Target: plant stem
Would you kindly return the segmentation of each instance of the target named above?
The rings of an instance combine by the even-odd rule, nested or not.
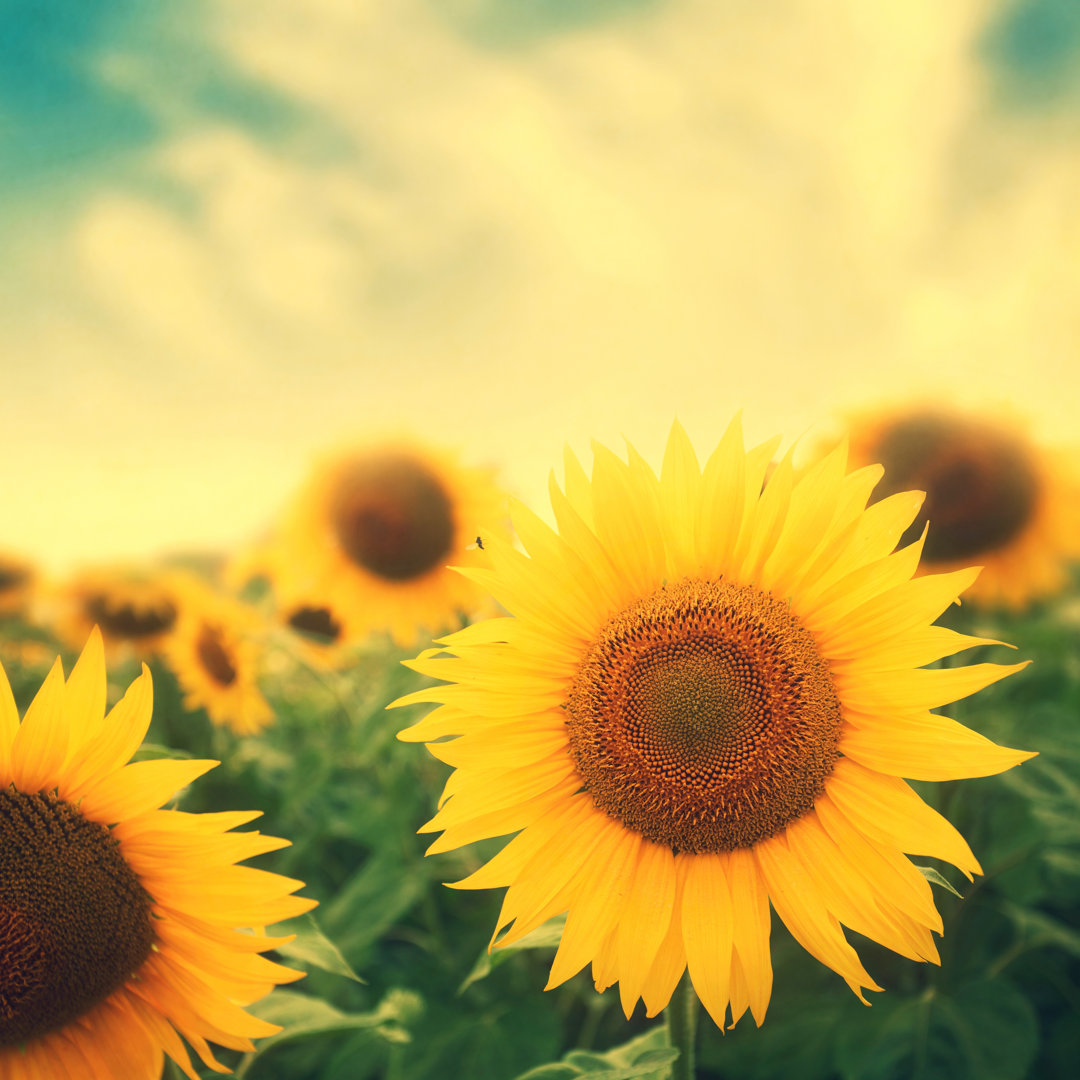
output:
[[[679,1056],[671,1065],[670,1080],[694,1080],[695,1074],[694,1049],[695,1045],[696,1015],[698,1002],[688,974],[685,974],[675,991],[665,1013],[669,1043],[679,1050]]]

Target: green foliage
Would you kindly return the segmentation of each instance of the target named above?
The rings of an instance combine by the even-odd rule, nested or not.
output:
[[[670,1065],[678,1056],[678,1050],[667,1045],[667,1033],[663,1024],[658,1024],[646,1033],[623,1045],[602,1053],[577,1050],[567,1053],[560,1062],[540,1066],[520,1075],[516,1080],[613,1080],[664,1080],[669,1074]]]
[[[314,916],[309,913],[293,923],[281,924],[277,929],[286,930],[296,936],[291,942],[278,946],[277,951],[288,963],[308,971],[313,967],[349,978],[358,983],[364,983],[344,958],[337,946],[323,934]]]
[[[262,687],[275,708],[277,723],[258,737],[238,738],[185,711],[175,679],[162,664],[153,664],[156,716],[140,757],[214,757],[222,764],[183,793],[182,808],[194,811],[257,809],[265,816],[253,827],[292,840],[292,847],[254,859],[252,864],[302,879],[320,905],[312,915],[270,931],[297,936],[275,956],[307,977],[255,1004],[252,1011],[284,1028],[250,1055],[222,1052],[222,1059],[247,1080],[609,1080],[663,1080],[675,1055],[661,1021],[624,1020],[616,994],[597,995],[586,971],[550,994],[542,991],[563,921],[557,918],[511,946],[488,948],[502,896],[496,892],[447,890],[502,846],[498,839],[459,852],[424,857],[430,838],[416,832],[432,815],[449,770],[417,746],[397,742],[396,732],[424,714],[422,707],[386,712],[389,701],[422,685],[421,678],[398,664],[405,654],[383,641],[370,646],[341,674],[309,670],[282,638]],[[1014,643],[1019,656],[989,645],[953,662],[1035,660],[1028,669],[952,707],[956,718],[1003,744],[1037,750],[1040,756],[1000,776],[916,787],[966,836],[985,870],[970,883],[945,864],[918,866],[934,889],[944,922],[940,967],[912,962],[848,933],[883,991],[867,1009],[773,919],[774,992],[762,1031],[749,1015],[724,1034],[703,1015],[698,1027],[699,1080],[945,1080],[1070,1079],[1080,1045],[1080,589],[1070,597],[1021,616],[987,615],[965,605],[948,616],[955,628]],[[20,707],[24,708],[48,669],[48,659],[14,663],[4,656]],[[110,669],[110,698],[115,701],[138,668],[131,664]],[[7,639],[49,645],[43,632],[8,621]]]
[[[460,986],[458,993],[463,993],[468,987],[489,975],[492,970],[519,951],[526,949],[549,949],[553,951],[557,948],[565,925],[565,915],[555,918],[513,943],[484,950],[467,976]]]
[[[1006,982],[998,980],[967,984],[948,994],[929,989],[916,998],[896,999],[867,1011],[861,1021],[845,1025],[838,1040],[837,1061],[843,1080],[1021,1080],[1027,1075],[1038,1045],[1037,1021],[1029,1002]]]
[[[953,895],[962,899],[962,895],[948,880],[942,873],[933,867],[929,866],[916,865],[916,869],[918,869],[928,881],[945,889]]]

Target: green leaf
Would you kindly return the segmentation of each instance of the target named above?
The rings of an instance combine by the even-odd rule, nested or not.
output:
[[[449,1076],[466,1080],[504,1080],[551,1061],[558,1052],[562,1031],[560,1019],[549,996],[543,999],[536,990],[526,995],[504,995],[481,1010],[470,1009],[470,1004],[483,995],[474,995],[464,1001],[453,998],[439,1002],[433,999],[424,1017],[423,1038],[418,1038],[408,1049],[401,1076],[410,1080],[445,1080]],[[555,1076],[576,1075],[580,1071],[572,1068],[572,1073],[560,1073]]]
[[[929,989],[918,998],[880,1004],[840,1030],[837,1051],[837,1064],[844,1080],[1023,1080],[1038,1048],[1038,1029],[1034,1012],[1026,999],[1004,980],[966,984],[949,996]]]
[[[1026,950],[1050,945],[1059,948],[1074,956],[1080,957],[1080,933],[1052,917],[1007,901],[1001,901],[1000,910],[1009,917],[1017,931],[1020,943]]]
[[[283,956],[298,963],[307,970],[314,967],[348,978],[359,983],[365,982],[346,961],[337,947],[323,933],[313,915],[307,915],[275,928],[275,932],[292,933],[297,935],[292,942],[280,946],[275,950]]]
[[[515,1078],[515,1080],[570,1080],[570,1078],[578,1078],[582,1076],[581,1072],[572,1065],[555,1063],[538,1066]]]
[[[189,759],[193,757],[192,753],[186,750],[155,743],[143,742],[133,756],[132,761],[167,759]]]
[[[621,1046],[603,1053],[575,1050],[567,1053],[561,1062],[540,1066],[520,1076],[514,1080],[561,1080],[572,1077],[582,1080],[666,1080],[671,1062],[678,1058],[679,1050],[666,1045],[667,1033],[665,1025],[661,1023],[642,1035]]]
[[[1043,857],[1046,863],[1054,869],[1070,876],[1080,876],[1080,853],[1066,850],[1053,849],[1044,853]]]
[[[928,866],[923,866],[915,864],[915,868],[931,883],[944,888],[958,898],[963,899],[962,895],[939,871],[932,867]]]
[[[588,1051],[573,1051],[566,1054],[563,1059],[563,1063],[572,1065],[580,1071],[601,1071],[606,1070],[610,1072],[614,1067],[607,1059],[599,1054]]]
[[[408,1042],[410,1036],[403,1025],[414,1018],[419,1008],[419,998],[407,991],[392,991],[373,1012],[360,1014],[345,1013],[319,998],[286,990],[277,990],[268,997],[250,1007],[250,1011],[262,1019],[281,1026],[282,1032],[260,1041],[256,1052],[246,1057],[237,1072],[238,1079],[263,1062],[268,1052],[285,1044],[363,1029],[367,1029],[383,1040],[394,1043]]]
[[[558,946],[565,924],[566,915],[560,915],[525,936],[515,943],[502,947],[496,944],[490,952],[486,950],[479,957],[471,970],[459,987],[457,992],[460,996],[472,985],[488,976],[495,968],[504,962],[512,955],[523,950],[554,948]]]

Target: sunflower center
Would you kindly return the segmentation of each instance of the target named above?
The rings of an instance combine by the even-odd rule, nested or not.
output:
[[[0,1047],[14,1046],[55,1031],[83,1015],[125,983],[149,956],[154,937],[150,919],[148,898],[105,826],[86,820],[76,808],[47,794],[25,794],[10,788],[0,792]]]
[[[837,758],[842,714],[829,671],[812,638],[781,601],[755,589],[722,583],[688,580],[655,592],[614,617],[604,628],[576,675],[566,706],[571,749],[585,785],[599,808],[650,840],[681,852],[715,852],[750,846],[773,835],[812,808]]]
[[[442,565],[453,549],[454,521],[450,499],[439,480],[421,464],[405,455],[357,461],[339,480],[331,508],[331,521],[340,546],[351,560],[374,575],[396,582],[417,578]]]
[[[927,413],[899,421],[886,431],[874,451],[886,471],[875,495],[880,498],[902,490],[918,489],[927,492],[921,515],[905,534],[901,543],[914,542],[930,521],[924,551],[927,561],[966,560],[1004,547],[1023,531],[1035,511],[1039,488],[1034,466],[1021,444],[1006,433],[985,424]]]
[[[29,579],[29,574],[27,570],[13,565],[0,565],[0,593],[23,586]]]
[[[103,633],[108,636],[138,641],[153,637],[171,630],[177,618],[177,610],[174,604],[166,600],[147,607],[141,607],[130,601],[117,602],[104,594],[94,594],[85,601],[85,611],[89,619],[100,627]]]
[[[288,625],[293,629],[323,644],[332,644],[338,640],[343,629],[328,608],[320,607],[300,606],[287,619]]]
[[[196,643],[196,649],[199,660],[206,673],[222,687],[232,686],[237,677],[237,671],[231,655],[227,649],[220,628],[203,622]]]

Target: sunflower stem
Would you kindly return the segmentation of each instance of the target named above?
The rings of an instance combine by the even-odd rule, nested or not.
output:
[[[670,1080],[694,1080],[695,1074],[694,1050],[695,1045],[697,998],[688,974],[684,974],[665,1012],[669,1044],[679,1050],[679,1056],[671,1065]]]

